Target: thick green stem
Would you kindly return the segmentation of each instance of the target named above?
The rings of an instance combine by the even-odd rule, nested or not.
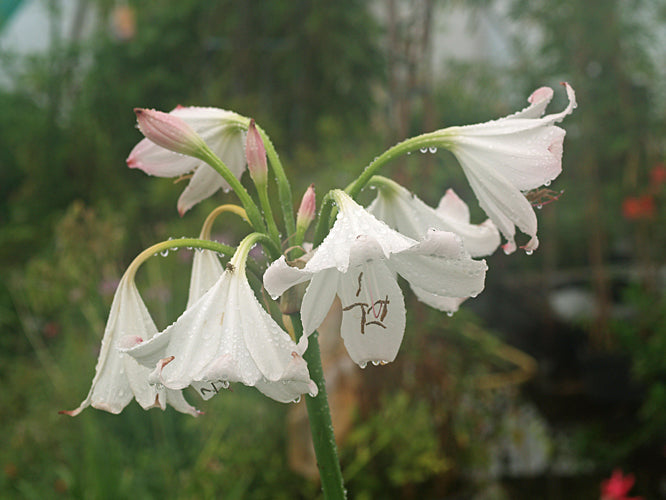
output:
[[[278,197],[281,207],[287,238],[295,233],[295,221],[293,211],[293,200],[291,187],[283,168],[282,164],[276,151],[267,133],[262,128],[257,125],[257,129],[262,138],[266,152],[268,158],[272,169],[275,175],[278,191]]]
[[[310,425],[311,433],[321,480],[324,498],[328,500],[341,500],[346,498],[346,494],[340,466],[327,396],[318,340],[318,333],[314,332],[309,338],[308,348],[302,357],[307,361],[311,379],[316,383],[319,391],[316,397],[306,397],[306,402]],[[290,315],[297,339],[302,335],[303,331],[300,314]]]
[[[313,245],[315,248],[319,246],[328,233],[330,226],[329,222],[334,203],[334,199],[332,197],[331,192],[328,192],[323,199],[316,226],[314,232]]]

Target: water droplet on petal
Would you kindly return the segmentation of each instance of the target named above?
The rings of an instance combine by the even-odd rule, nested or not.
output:
[[[455,314],[451,311],[449,311],[446,313],[448,317],[451,317]]]
[[[367,365],[367,362],[361,362],[360,364],[359,362],[359,366],[361,369],[365,369]]]
[[[293,400],[291,401],[294,403],[299,403],[301,401],[301,397],[300,395],[298,396]]]
[[[526,255],[531,255],[533,254],[533,250],[529,249],[526,249],[525,252]]]
[[[540,210],[540,208],[541,210],[543,206],[542,204],[538,204],[537,203],[536,208]]]
[[[547,186],[549,186],[551,184],[551,180],[546,180],[548,181],[545,181],[544,185]]]

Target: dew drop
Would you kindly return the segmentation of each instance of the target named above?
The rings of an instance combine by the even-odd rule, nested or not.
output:
[[[538,204],[537,203],[536,208],[540,210],[540,208],[541,210],[543,206],[542,204]]]
[[[295,403],[299,403],[301,401],[301,397],[300,395],[298,396],[291,402]]]
[[[380,361],[372,361],[372,365],[374,366],[378,366],[380,365]]]
[[[420,148],[420,152],[423,153],[424,153],[428,152],[428,148],[426,147],[422,147],[424,148]]]
[[[409,151],[408,150],[407,155],[411,155],[411,151]]]
[[[359,362],[359,366],[361,369],[365,369],[367,365],[367,362],[361,362],[360,364]]]
[[[545,187],[546,186],[550,186],[551,182],[551,180],[548,180],[544,182]]]
[[[439,150],[438,149],[437,147],[429,147],[429,152],[434,154],[435,153]]]
[[[451,311],[449,311],[446,313],[448,317],[451,317],[455,314]]]
[[[533,250],[529,249],[526,249],[525,252],[526,256],[527,254],[528,256],[533,254]]]
[[[169,250],[167,249],[162,251],[161,250],[160,255],[164,257],[168,256],[169,252]]]

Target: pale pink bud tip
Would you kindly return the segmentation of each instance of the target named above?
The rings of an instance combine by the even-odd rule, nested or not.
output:
[[[252,178],[256,183],[260,182],[265,183],[267,175],[267,161],[265,148],[261,136],[256,127],[254,119],[251,119],[248,129],[245,152],[249,171]]]
[[[205,144],[199,135],[183,120],[173,115],[159,111],[140,108],[134,108],[137,117],[138,127],[143,134],[152,142],[168,150],[191,156],[196,156],[205,146]]]
[[[316,200],[314,184],[311,184],[306,191],[302,199],[297,215],[297,227],[302,228],[303,232],[315,218],[316,206]]]

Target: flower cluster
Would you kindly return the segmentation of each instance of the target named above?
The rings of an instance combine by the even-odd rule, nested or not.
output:
[[[179,107],[168,113],[137,108],[138,125],[145,138],[131,151],[126,164],[160,177],[191,178],[176,207],[181,216],[194,205],[221,189],[234,191],[242,205],[223,205],[206,220],[199,238],[164,241],[146,250],[131,264],[116,291],[90,392],[78,409],[66,413],[76,415],[88,405],[118,414],[134,397],[143,408],[173,406],[176,410],[194,415],[199,413],[185,401],[181,390],[191,387],[205,400],[236,382],[251,386],[277,401],[290,403],[305,394],[315,397],[321,388],[311,377],[305,357],[311,335],[320,327],[338,296],[341,304],[341,334],[350,357],[361,367],[394,361],[405,333],[406,316],[405,301],[397,276],[405,280],[419,301],[452,315],[466,299],[482,293],[488,266],[481,258],[495,253],[503,235],[506,254],[516,250],[516,226],[529,237],[523,247],[529,254],[538,247],[537,220],[527,192],[549,185],[560,173],[565,131],[555,125],[576,108],[574,90],[565,83],[569,105],[560,113],[542,116],[554,92],[546,87],[531,94],[528,107],[512,115],[483,124],[447,128],[409,139],[382,154],[345,190],[333,189],[325,196],[317,219],[314,186],[309,187],[294,217],[290,186],[267,134],[250,119],[229,111],[211,108]],[[449,188],[435,209],[398,184],[375,173],[390,157],[425,147],[448,148],[457,158],[488,219],[478,224],[472,223],[467,205]],[[157,252],[187,246],[196,248],[186,311],[171,325],[159,332],[134,285],[134,276],[141,263]],[[254,230],[234,249],[209,240],[211,220],[223,210],[241,215]],[[267,188],[269,177],[277,182],[282,230],[273,215]],[[272,263],[264,270],[248,258],[249,251],[260,242]],[[377,189],[377,198],[365,209],[354,198],[368,184]],[[239,181],[247,167],[259,200],[259,206]],[[281,312],[258,290],[262,285],[274,301],[280,298]],[[309,226],[317,221],[312,243],[304,240]],[[217,254],[230,257],[225,266]],[[247,273],[257,278],[252,288]],[[275,177],[266,175],[269,164]]]

